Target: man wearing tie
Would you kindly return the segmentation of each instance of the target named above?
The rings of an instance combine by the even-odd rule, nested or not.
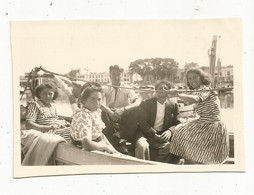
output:
[[[135,148],[135,155],[137,158],[150,160],[148,148],[148,144],[145,139],[142,135],[141,132],[137,132],[138,120],[138,114],[137,109],[141,102],[141,100],[136,94],[134,90],[128,88],[132,87],[120,81],[122,80],[123,70],[119,65],[114,65],[109,68],[110,77],[112,86],[107,86],[104,88],[105,100],[106,106],[110,108],[114,111],[114,114],[110,116],[105,113],[101,116],[106,125],[105,134],[116,149],[120,152],[124,153],[128,153],[125,143],[127,143],[121,138],[123,137],[134,144]],[[119,131],[124,133],[119,133]]]

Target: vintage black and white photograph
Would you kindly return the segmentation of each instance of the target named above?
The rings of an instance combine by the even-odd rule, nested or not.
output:
[[[165,20],[103,20],[41,21],[11,21],[11,38],[13,73],[13,87],[15,115],[14,120],[14,177],[49,175],[95,173],[175,172],[226,171],[244,171],[242,87],[242,24],[240,19],[219,19]]]

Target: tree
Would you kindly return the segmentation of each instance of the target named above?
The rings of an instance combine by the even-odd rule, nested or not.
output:
[[[72,70],[66,75],[72,78],[73,79],[70,79],[75,81],[76,79],[73,78],[77,78],[77,73],[80,71],[78,70],[74,69]]]
[[[170,58],[148,58],[146,59],[139,59],[135,61],[130,63],[129,70],[131,73],[135,73],[139,74],[142,78],[144,81],[148,76],[148,78],[152,77],[154,81],[155,80],[161,80],[166,78],[172,81],[174,80],[178,68],[178,64],[174,59]]]
[[[142,78],[143,79],[145,75],[145,71],[144,70],[145,64],[143,60],[141,59],[139,59],[135,61],[130,63],[129,68],[129,72],[133,74],[134,73],[135,73],[139,74]]]

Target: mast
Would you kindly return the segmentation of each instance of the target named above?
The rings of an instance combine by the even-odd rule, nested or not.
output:
[[[215,77],[215,72],[216,56],[216,50],[218,37],[219,36],[215,35],[213,37],[211,49],[208,50],[209,61],[210,63],[209,70],[211,77],[212,81],[211,83],[211,87],[214,88],[215,86],[214,87],[215,83],[214,82],[215,80],[214,75]]]
[[[221,82],[220,78],[221,70],[221,63],[220,58],[218,58],[217,63],[217,86],[215,86],[221,88]],[[219,83],[219,87],[218,85]]]

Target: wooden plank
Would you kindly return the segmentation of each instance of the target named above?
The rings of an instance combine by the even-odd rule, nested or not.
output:
[[[57,161],[56,164],[61,165],[152,165],[165,164],[163,163],[162,163],[151,161],[137,159],[137,158],[125,155],[119,156],[114,155],[105,153],[103,152],[96,151],[88,152],[90,151],[85,151],[73,145],[65,143],[60,143],[57,147],[55,154],[55,160]],[[229,135],[229,139],[230,149],[229,157],[226,162],[230,161],[230,164],[234,163],[234,134],[230,133]]]
[[[234,158],[234,133],[229,133],[229,156],[230,158]]]
[[[165,164],[163,163],[158,163],[156,162],[137,159],[133,157],[125,155],[120,156],[118,155],[114,155],[96,151],[88,152],[90,151],[85,151],[81,149],[70,144],[64,143],[59,143],[56,149],[55,156],[56,164],[60,165],[114,165],[152,165]]]

